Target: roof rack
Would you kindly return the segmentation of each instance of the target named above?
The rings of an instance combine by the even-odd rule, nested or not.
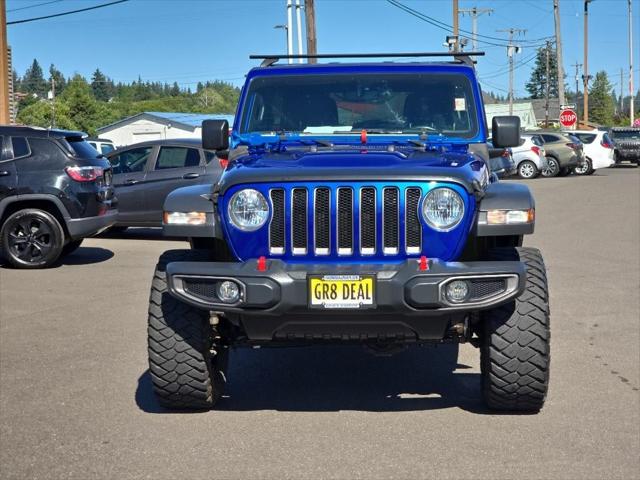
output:
[[[348,53],[326,54],[313,54],[309,55],[301,54],[285,55],[281,54],[263,55],[250,55],[249,59],[259,59],[263,60],[260,66],[267,67],[272,65],[282,59],[323,59],[346,58],[388,58],[401,57],[405,58],[412,57],[452,57],[457,61],[471,66],[475,63],[470,57],[485,56],[485,52],[418,52],[408,53]]]

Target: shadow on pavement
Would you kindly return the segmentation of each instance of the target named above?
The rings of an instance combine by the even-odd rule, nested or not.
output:
[[[112,231],[108,230],[94,238],[104,238],[120,240],[150,240],[169,241],[174,240],[181,241],[179,240],[187,241],[183,238],[175,237],[167,237],[162,235],[162,228],[131,227],[122,232],[118,231]]]
[[[457,364],[458,345],[441,345],[436,348],[413,347],[391,357],[375,356],[359,346],[335,346],[268,349],[237,349],[232,351],[225,395],[216,406],[216,410],[229,411],[275,410],[280,411],[316,412],[349,410],[380,412],[396,412],[451,408],[455,407],[476,413],[489,413],[481,399],[480,374],[460,372],[471,367]],[[147,413],[172,413],[159,406],[153,395],[150,375],[148,370],[139,377],[136,399],[138,407]]]
[[[108,249],[101,247],[81,247],[72,253],[60,259],[57,263],[57,265],[84,265],[100,263],[104,262],[114,257],[114,252]]]

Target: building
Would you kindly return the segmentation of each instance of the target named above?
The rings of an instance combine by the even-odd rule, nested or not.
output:
[[[219,114],[202,114],[171,112],[142,112],[142,113],[128,117],[106,126],[97,129],[97,135],[101,138],[109,139],[118,147],[149,140],[184,138],[201,138],[201,125],[204,120],[215,119],[227,120],[229,124],[233,125],[233,115]]]
[[[521,123],[521,128],[526,129],[534,129],[538,128],[538,124],[534,108],[531,102],[513,103],[513,115],[520,117]],[[509,104],[500,104],[493,104],[485,105],[486,118],[489,128],[491,128],[493,116],[502,116],[509,115]]]

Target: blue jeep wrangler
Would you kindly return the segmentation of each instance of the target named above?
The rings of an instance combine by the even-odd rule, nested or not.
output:
[[[481,91],[469,54],[455,54],[452,61],[372,63],[278,64],[276,56],[265,57],[261,67],[250,70],[241,93],[231,137],[226,121],[210,121],[203,123],[203,147],[228,154],[229,164],[217,185],[179,188],[164,203],[164,234],[190,237],[192,249],[166,251],[159,259],[152,283],[148,322],[148,355],[155,394],[164,407],[179,409],[212,408],[223,392],[230,348],[354,342],[385,352],[402,346],[468,342],[480,348],[482,393],[488,407],[508,411],[539,411],[545,401],[549,376],[549,302],[545,267],[539,250],[522,246],[524,235],[534,233],[535,203],[526,185],[499,182],[488,170],[487,129]],[[521,126],[517,117],[494,117],[492,135],[494,147],[518,146]]]

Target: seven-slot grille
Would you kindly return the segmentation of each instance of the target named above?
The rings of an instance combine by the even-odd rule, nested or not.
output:
[[[269,225],[269,250],[271,255],[283,255],[287,253],[296,256],[311,254],[318,256],[337,254],[341,256],[350,256],[354,255],[369,256],[377,254],[396,255],[403,253],[418,254],[422,251],[422,226],[418,215],[422,192],[419,187],[400,188],[391,186],[378,188],[365,186],[361,188],[320,186],[312,189],[301,187],[271,189],[269,193],[272,209],[272,215]]]

